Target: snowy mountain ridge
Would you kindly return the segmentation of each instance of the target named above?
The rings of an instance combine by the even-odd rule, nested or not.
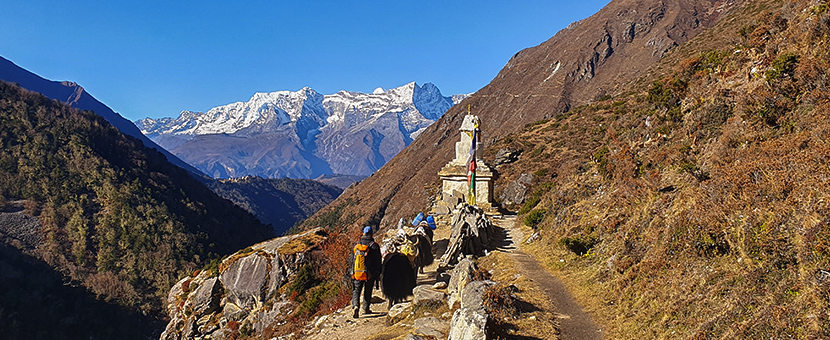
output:
[[[378,88],[371,93],[343,91],[324,96],[308,86],[297,91],[256,92],[247,102],[237,102],[213,108],[205,112],[182,111],[177,118],[142,119],[135,123],[143,133],[170,151],[212,176],[220,178],[253,175],[264,177],[297,177],[310,178],[325,174],[369,175],[406,146],[453,105],[468,95],[444,97],[436,86],[430,83],[420,86],[412,82],[399,87],[386,90]]]

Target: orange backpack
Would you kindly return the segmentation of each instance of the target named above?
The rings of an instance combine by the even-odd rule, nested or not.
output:
[[[368,252],[369,245],[357,244],[354,248],[355,259],[354,266],[354,272],[353,277],[355,280],[364,281],[368,280],[368,274],[366,270],[365,261],[366,256]]]

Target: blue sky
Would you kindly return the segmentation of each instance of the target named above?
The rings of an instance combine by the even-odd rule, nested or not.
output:
[[[148,117],[177,116],[181,110],[204,111],[212,107],[249,99],[254,92],[295,91],[306,85],[326,95],[342,90],[370,92],[377,87],[392,88],[411,82],[435,84],[446,95],[475,92],[491,81],[512,55],[522,49],[538,45],[572,22],[588,17],[607,4],[607,0],[561,1],[290,1],[60,1],[7,1],[0,6],[0,55],[33,72],[52,80],[70,80],[79,83],[91,94],[130,120]]]

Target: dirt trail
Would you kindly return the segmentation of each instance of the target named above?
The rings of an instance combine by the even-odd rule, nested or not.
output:
[[[548,295],[556,310],[562,339],[568,340],[575,339],[602,339],[601,329],[573,298],[561,280],[547,272],[534,258],[521,251],[521,242],[524,238],[521,230],[515,227],[515,214],[504,218],[494,220],[495,223],[506,231],[507,236],[503,246],[498,249],[511,255],[521,272],[529,278]]]

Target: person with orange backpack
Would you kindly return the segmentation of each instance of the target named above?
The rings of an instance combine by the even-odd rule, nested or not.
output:
[[[381,255],[380,248],[374,240],[372,227],[366,226],[363,230],[363,235],[359,242],[353,247],[353,272],[352,276],[353,282],[353,294],[352,298],[353,318],[358,318],[360,310],[360,300],[361,291],[363,292],[362,307],[364,315],[372,313],[370,309],[373,287],[380,277],[381,273]]]

